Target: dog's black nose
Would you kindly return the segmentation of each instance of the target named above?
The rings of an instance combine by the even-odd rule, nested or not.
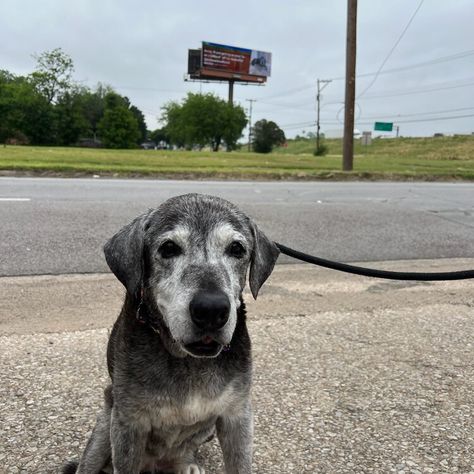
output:
[[[223,327],[228,320],[230,308],[230,303],[226,294],[222,292],[205,292],[203,291],[196,294],[192,299],[190,303],[190,312],[193,323],[199,328],[205,330],[214,331]]]

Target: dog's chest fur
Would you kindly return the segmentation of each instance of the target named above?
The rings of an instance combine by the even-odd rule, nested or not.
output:
[[[147,404],[146,409],[140,411],[137,421],[148,433],[147,447],[144,462],[144,468],[159,467],[163,461],[165,465],[168,459],[179,458],[183,453],[196,449],[214,434],[216,421],[219,416],[232,411],[234,407],[239,405],[239,396],[230,384],[216,397],[211,398],[200,392],[193,392],[181,402],[160,397]]]
[[[220,416],[229,409],[236,400],[235,390],[231,386],[227,386],[217,397],[210,398],[198,392],[191,394],[181,403],[170,400],[158,403],[159,408],[151,411],[151,423],[153,427],[190,426],[208,419]]]
[[[237,394],[232,385],[228,385],[219,395],[211,398],[206,395],[199,392],[190,393],[183,401],[173,400],[168,397],[157,396],[147,400],[147,402],[142,404],[132,417],[134,423],[147,432],[153,431],[157,433],[161,431],[169,431],[185,429],[210,420],[214,420],[218,417],[224,414],[231,414],[231,411],[238,406],[242,395]]]

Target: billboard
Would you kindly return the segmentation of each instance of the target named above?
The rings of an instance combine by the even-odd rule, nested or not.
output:
[[[202,47],[202,67],[208,69],[220,70],[233,73],[254,75],[268,77],[271,75],[271,53],[230,46],[207,42],[203,42]]]
[[[189,50],[188,57],[188,74],[193,78],[199,79],[222,80],[227,80],[264,83],[271,74],[271,65],[272,57],[271,53],[267,52],[213,43],[203,41],[201,51],[200,64],[196,64],[198,50]]]

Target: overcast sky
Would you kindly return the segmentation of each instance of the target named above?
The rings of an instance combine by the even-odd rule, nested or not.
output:
[[[31,55],[59,47],[72,57],[75,65],[75,79],[91,87],[99,81],[111,85],[145,112],[149,129],[157,128],[160,109],[167,101],[182,99],[188,91],[214,92],[226,99],[228,86],[221,84],[199,84],[183,81],[187,66],[187,49],[200,47],[202,40],[272,52],[272,75],[265,86],[235,86],[234,100],[247,108],[246,99],[256,99],[253,108],[253,121],[263,118],[276,121],[290,138],[303,130],[314,131],[316,78],[334,79],[323,92],[322,130],[332,132],[341,129],[345,57],[346,0],[271,0],[228,2],[223,1],[159,0],[2,0],[0,18],[0,68],[19,74],[28,74],[33,70],[35,62]],[[474,133],[474,0],[425,0],[406,32],[374,83],[357,102],[357,129],[370,131],[375,120],[399,123],[401,135],[431,135],[435,132],[452,133]],[[378,70],[420,4],[420,0],[359,0],[357,74],[371,73]],[[357,78],[357,94],[361,93],[374,79],[374,75]],[[382,73],[399,67],[401,71]]]

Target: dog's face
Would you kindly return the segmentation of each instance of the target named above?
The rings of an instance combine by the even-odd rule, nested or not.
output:
[[[230,342],[237,323],[237,314],[249,267],[250,271],[249,280],[252,293],[256,298],[259,289],[271,272],[279,253],[277,248],[256,226],[249,218],[230,203],[217,197],[194,194],[190,194],[169,199],[159,207],[137,218],[113,237],[104,247],[107,263],[132,296],[139,294],[143,288],[157,310],[181,353],[199,357],[215,357]]]

